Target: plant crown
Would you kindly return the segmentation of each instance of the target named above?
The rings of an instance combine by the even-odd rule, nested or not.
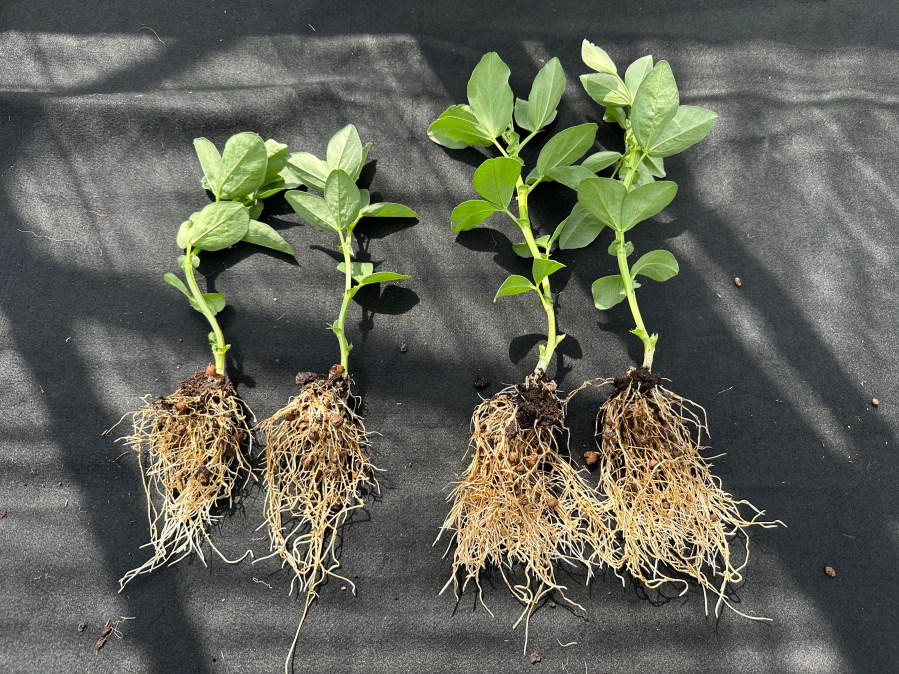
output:
[[[165,273],[164,280],[184,294],[193,308],[205,316],[212,328],[209,339],[218,375],[225,372],[225,355],[231,345],[226,343],[221,329],[215,317],[227,304],[222,293],[201,293],[193,271],[200,263],[200,251],[218,251],[242,241],[269,248],[293,256],[294,250],[272,227],[257,220],[262,210],[262,200],[299,183],[286,166],[287,146],[273,140],[263,141],[256,133],[244,132],[232,136],[226,143],[221,156],[212,142],[204,138],[195,139],[194,146],[204,174],[201,185],[214,194],[216,201],[191,215],[179,228],[176,239],[178,245],[184,252],[178,259],[178,264],[184,274],[187,285],[172,273]]]
[[[622,154],[615,152],[600,152],[590,155],[576,164],[593,146],[598,125],[591,123],[578,125],[560,131],[547,141],[539,153],[535,166],[526,176],[522,176],[524,163],[519,154],[524,147],[556,118],[558,106],[566,85],[565,74],[558,58],[551,58],[535,77],[527,100],[516,99],[509,83],[510,69],[495,52],[483,56],[473,71],[467,86],[468,104],[451,105],[429,126],[428,135],[434,142],[452,149],[495,146],[501,156],[485,160],[473,174],[473,188],[483,199],[465,201],[452,210],[451,221],[453,233],[475,228],[497,212],[508,215],[526,239],[512,247],[519,256],[533,259],[530,279],[521,275],[511,275],[502,283],[494,299],[534,291],[547,315],[548,327],[547,342],[539,347],[539,360],[534,372],[545,372],[555,350],[566,335],[556,333],[556,323],[549,276],[565,266],[551,257],[553,246],[564,232],[575,213],[557,226],[553,233],[535,237],[528,212],[528,197],[539,184],[555,181],[576,191],[582,180],[595,177],[595,173],[619,160]],[[509,210],[513,194],[516,198],[517,216]]]
[[[650,250],[630,266],[627,258],[634,253],[633,243],[625,240],[625,233],[640,223],[658,214],[672,201],[678,186],[672,181],[656,179],[665,177],[664,159],[690,147],[706,136],[718,118],[714,112],[698,106],[680,105],[678,88],[669,65],[665,60],[654,64],[651,54],[636,60],[627,68],[622,80],[613,61],[604,50],[584,40],[581,55],[585,64],[596,72],[580,76],[581,82],[588,95],[605,108],[603,121],[616,123],[623,129],[625,150],[615,159],[612,177],[593,177],[583,180],[577,187],[578,199],[559,242],[561,249],[581,248],[591,244],[606,226],[613,230],[615,239],[607,250],[618,261],[619,273],[600,278],[591,285],[595,307],[605,311],[627,298],[636,326],[632,331],[644,345],[644,366],[651,367],[658,335],[646,330],[636,299],[637,275],[661,282],[676,276],[680,268],[673,254],[665,250]]]
[[[350,301],[361,288],[368,285],[412,278],[407,275],[385,271],[375,272],[372,262],[353,261],[352,234],[359,221],[365,217],[416,218],[416,213],[404,205],[389,202],[371,203],[368,190],[358,188],[356,184],[368,155],[371,144],[362,145],[357,129],[352,125],[347,125],[329,140],[325,161],[307,152],[292,153],[287,159],[288,165],[311,191],[290,190],[285,195],[287,202],[307,223],[320,230],[337,236],[344,259],[336,268],[344,274],[345,283],[343,299],[337,320],[328,326],[335,334],[339,342],[344,375],[348,377],[348,357],[352,347],[345,337],[345,320]],[[320,192],[322,196],[314,195],[311,190]]]

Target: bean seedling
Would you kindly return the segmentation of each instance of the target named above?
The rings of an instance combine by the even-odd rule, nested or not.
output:
[[[288,672],[300,631],[320,585],[330,577],[341,580],[355,591],[354,582],[338,573],[340,565],[336,548],[340,529],[354,511],[364,506],[364,495],[377,487],[376,471],[367,454],[368,437],[362,417],[356,411],[360,400],[351,394],[349,355],[353,347],[346,338],[345,323],[350,302],[361,288],[375,284],[410,279],[408,275],[376,270],[371,262],[353,261],[353,231],[364,217],[413,218],[417,215],[408,207],[394,203],[370,203],[369,192],[356,186],[371,145],[363,146],[355,127],[349,124],[330,139],[324,161],[307,152],[293,153],[287,162],[309,188],[321,192],[323,196],[298,190],[286,192],[287,203],[310,225],[336,238],[343,260],[336,269],[343,274],[344,293],[336,321],[329,325],[339,343],[340,361],[326,374],[300,372],[296,378],[300,393],[259,426],[266,443],[265,481],[268,488],[264,513],[269,531],[272,556],[278,556],[294,573],[290,593],[296,584],[305,594],[305,605],[284,668]]]
[[[574,605],[555,575],[555,562],[582,563],[591,577],[594,566],[607,558],[611,544],[606,509],[560,452],[567,436],[564,401],[559,397],[555,381],[545,375],[563,335],[558,333],[550,278],[565,265],[551,258],[554,246],[570,222],[565,220],[550,234],[535,236],[529,213],[529,197],[540,184],[555,181],[574,189],[584,180],[621,158],[618,152],[599,152],[576,164],[592,147],[598,125],[582,124],[558,132],[541,148],[534,169],[524,176],[520,152],[554,119],[566,83],[564,72],[557,58],[550,59],[535,77],[528,100],[516,99],[509,84],[510,70],[496,53],[487,53],[475,68],[467,86],[468,104],[453,105],[429,126],[428,134],[434,142],[454,150],[474,146],[495,148],[501,156],[485,160],[473,174],[473,187],[483,199],[464,201],[451,214],[453,232],[469,231],[497,213],[508,217],[525,240],[513,246],[518,255],[532,260],[530,277],[512,274],[500,286],[494,299],[533,292],[547,318],[547,341],[539,345],[538,363],[522,384],[507,387],[477,406],[472,416],[471,461],[449,498],[453,504],[440,532],[450,531],[455,545],[453,573],[444,590],[452,584],[457,595],[474,581],[482,604],[481,574],[491,565],[498,569],[507,588],[525,607],[516,624],[525,624],[525,650],[530,616],[540,599],[553,591]],[[518,566],[523,570],[523,582],[513,576]],[[515,196],[516,214],[509,210]]]
[[[623,377],[604,381],[615,388],[600,408],[596,422],[596,440],[600,450],[599,487],[611,504],[623,548],[619,565],[652,589],[671,582],[689,590],[688,577],[699,583],[707,603],[709,591],[717,597],[716,616],[723,603],[739,613],[727,598],[727,587],[740,583],[748,557],[748,536],[742,562],[734,560],[729,541],[752,524],[769,528],[779,523],[761,521],[764,512],[724,491],[708,460],[700,455],[703,432],[708,434],[705,412],[700,406],[662,386],[662,377],[651,369],[659,334],[648,332],[637,302],[638,277],[663,282],[679,273],[678,260],[667,250],[652,250],[630,263],[635,246],[625,236],[638,224],[660,213],[674,198],[678,186],[665,178],[664,159],[687,149],[705,137],[717,119],[716,113],[698,106],[680,105],[678,89],[669,64],[646,55],[630,65],[622,79],[608,53],[585,40],[582,51],[583,61],[596,72],[580,77],[585,90],[596,102],[605,107],[603,120],[616,123],[623,129],[625,151],[615,163],[612,177],[589,178],[578,186],[578,203],[560,240],[561,249],[581,248],[593,242],[606,226],[615,234],[607,252],[616,259],[619,273],[600,278],[591,285],[595,307],[607,311],[626,299],[636,327],[630,331],[642,341],[644,358],[640,367],[629,369]]]
[[[120,590],[137,575],[149,572],[169,562],[174,563],[194,552],[204,559],[201,546],[204,539],[218,552],[209,535],[210,526],[222,517],[218,512],[232,499],[251,474],[248,458],[253,441],[248,421],[253,416],[225,373],[225,355],[230,347],[215,316],[227,306],[224,294],[201,292],[195,275],[200,253],[218,251],[244,241],[293,255],[293,250],[275,230],[251,217],[249,201],[263,198],[259,191],[280,161],[267,151],[267,146],[257,134],[243,132],[229,139],[221,156],[210,141],[198,138],[194,143],[205,175],[204,182],[218,199],[192,215],[178,229],[176,242],[183,252],[177,260],[185,281],[168,272],[163,279],[185,295],[191,307],[203,315],[210,325],[209,342],[215,362],[182,382],[173,394],[153,400],[132,414],[133,432],[124,439],[136,452],[146,493],[153,557],[120,579]],[[271,140],[269,147],[280,146]]]

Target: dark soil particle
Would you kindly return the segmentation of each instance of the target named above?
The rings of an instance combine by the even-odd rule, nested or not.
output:
[[[531,664],[537,664],[541,662],[542,660],[542,656],[539,652],[535,652],[530,655],[530,660]]]
[[[486,388],[490,385],[490,381],[483,376],[479,376],[473,381],[473,385],[476,390],[482,390]]]
[[[193,375],[180,383],[177,394],[184,396],[198,396],[206,393],[215,392],[228,396],[235,394],[233,383],[226,377],[209,377],[202,371],[198,371]]]
[[[328,375],[326,374],[308,371],[301,371],[296,374],[295,381],[298,386],[302,388],[308,384],[318,381],[327,379]]]
[[[661,385],[662,380],[662,376],[653,372],[648,367],[640,367],[629,370],[624,376],[614,380],[615,393],[619,393],[628,389],[628,387],[636,384],[639,388],[640,392],[644,394],[648,393],[654,388]]]
[[[517,393],[514,398],[516,406],[516,421],[518,428],[530,428],[536,425],[548,428],[560,425],[563,421],[563,415],[557,398],[541,384],[529,386],[519,384],[517,388]]]

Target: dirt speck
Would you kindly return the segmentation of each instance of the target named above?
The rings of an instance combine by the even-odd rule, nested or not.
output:
[[[740,287],[742,286],[742,281],[740,277],[734,277],[733,282],[735,286]]]
[[[590,450],[583,452],[583,460],[587,466],[595,466],[599,459],[599,454],[595,451]]]
[[[558,607],[557,606],[556,602],[552,601],[550,601],[548,605],[550,609],[554,609]]]
[[[7,517],[8,516],[8,512],[6,511],[0,511],[0,519],[3,519]]]
[[[824,569],[825,574],[830,577],[836,577],[837,574],[835,570],[832,566],[825,566]]]
[[[490,381],[483,376],[479,376],[473,381],[473,385],[476,390],[483,390],[490,385]]]
[[[542,660],[542,654],[538,652],[535,652],[530,655],[530,663],[533,665],[540,663]]]
[[[408,352],[408,347],[406,344],[402,344],[400,347],[400,352],[405,354],[406,353]]]
[[[86,628],[87,627],[87,623],[86,622],[78,623],[77,630],[79,633],[83,632]]]
[[[876,408],[877,407],[880,405],[880,402],[878,398],[872,398],[870,402],[872,406]]]

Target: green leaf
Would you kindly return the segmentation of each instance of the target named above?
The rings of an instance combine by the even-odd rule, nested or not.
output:
[[[621,153],[610,151],[600,151],[585,158],[580,165],[592,173],[596,173],[616,163],[622,157]]]
[[[594,173],[581,166],[576,165],[574,166],[564,166],[556,167],[547,171],[546,178],[562,184],[576,191],[581,181],[587,179],[595,177]]]
[[[365,276],[356,280],[360,287],[377,283],[401,280],[406,280],[411,278],[411,276],[392,272],[377,272]]]
[[[363,158],[363,147],[355,125],[349,124],[335,134],[329,141],[326,156],[327,166],[330,172],[340,169],[344,171],[354,182],[361,171]]]
[[[653,68],[653,56],[647,55],[631,63],[626,70],[624,80],[631,96],[631,103],[637,92],[642,82],[646,76]]]
[[[582,49],[581,53],[583,62],[589,67],[594,70],[601,73],[617,74],[617,69],[614,63],[608,54],[604,50],[585,39],[582,43]]]
[[[351,276],[355,281],[372,274],[374,267],[371,262],[350,262]],[[346,269],[345,262],[340,262],[337,267],[338,271],[345,273]]]
[[[190,245],[205,251],[217,251],[228,247],[240,241],[248,231],[250,219],[248,209],[239,203],[228,201],[222,201],[209,204],[198,213],[192,214],[189,232]]]
[[[610,245],[607,250],[608,254],[614,257],[617,257],[620,247],[620,243],[616,238]],[[626,241],[624,248],[626,257],[628,257],[632,254],[634,250],[634,246],[632,242]]]
[[[514,118],[516,126],[528,131],[534,131],[529,121],[528,102],[522,99],[516,98],[514,108]],[[556,117],[553,114],[553,119]]]
[[[323,198],[306,192],[298,191],[288,191],[285,195],[286,200],[297,214],[301,216],[306,222],[320,230],[331,233],[335,233],[339,231],[338,225]]]
[[[209,140],[205,138],[196,138],[193,142],[196,154],[204,174],[206,184],[203,188],[207,188],[217,196],[219,196],[219,188],[218,186],[219,176],[221,172],[222,158],[214,144]]]
[[[220,293],[204,293],[202,296],[212,314],[215,315],[222,311],[226,305],[225,295]],[[194,300],[192,303],[199,312],[199,307]]]
[[[302,182],[303,184],[322,192],[329,173],[327,163],[308,152],[297,152],[289,155],[286,169],[291,169]],[[287,178],[282,170],[282,177]]]
[[[591,287],[592,294],[596,308],[602,310],[607,310],[613,307],[626,298],[623,280],[620,274],[606,276],[599,279],[594,282]]]
[[[578,189],[578,202],[601,223],[616,229],[621,229],[621,213],[627,191],[623,184],[616,180],[608,178],[594,178],[582,181]]]
[[[572,164],[585,154],[593,144],[598,127],[593,122],[570,127],[554,135],[544,146],[539,153],[536,166],[536,171],[539,176],[547,176],[549,170],[561,166],[568,166]]]
[[[360,215],[361,205],[361,194],[352,177],[342,169],[336,169],[331,171],[326,182],[324,193],[324,199],[333,218],[340,228],[345,230],[351,226]]]
[[[508,81],[510,76],[509,68],[494,51],[484,55],[473,71],[467,86],[467,94],[471,110],[477,119],[480,126],[491,140],[501,135],[511,123],[513,114],[514,96]]]
[[[551,122],[556,116],[559,103],[566,86],[566,80],[564,71],[558,59],[554,57],[548,61],[535,77],[527,103],[527,116],[529,123],[528,130],[534,131],[542,128]]]
[[[538,285],[547,277],[566,266],[558,261],[544,258],[536,258],[532,264],[532,273],[534,284]]]
[[[677,184],[671,181],[661,181],[650,183],[631,189],[628,193],[624,201],[621,213],[621,229],[626,232],[638,223],[654,216],[666,207],[675,197],[677,190]]]
[[[364,167],[371,149],[372,145],[371,143],[366,143],[362,149],[362,158],[358,170],[355,175],[351,176],[355,179],[353,180],[358,180]]]
[[[666,157],[679,153],[703,139],[711,129],[717,120],[717,114],[710,110],[697,106],[684,105],[679,107],[675,115],[654,138],[652,146],[648,148],[651,155],[658,157]]]
[[[190,230],[192,227],[192,223],[190,220],[186,220],[179,227],[176,237],[176,244],[181,249],[187,249],[190,245]]]
[[[559,232],[559,247],[564,250],[582,248],[593,242],[606,225],[593,216],[579,200],[567,218],[561,222],[556,231]]]
[[[624,106],[630,104],[629,92],[621,79],[616,75],[601,73],[595,73],[580,76],[581,83],[588,95],[599,104],[609,106]]]
[[[200,264],[200,260],[198,255],[194,254],[191,259],[191,264],[194,269],[198,268]],[[177,257],[177,263],[179,267],[183,268],[184,263],[186,256],[182,254]]]
[[[255,219],[251,219],[249,225],[248,231],[242,240],[249,243],[265,247],[293,256],[295,253],[291,246],[287,243],[279,233],[270,226]]]
[[[663,282],[671,278],[677,274],[679,270],[679,265],[673,254],[665,250],[653,250],[640,257],[631,267],[631,274],[634,278],[639,274],[659,282]]]
[[[661,178],[665,177],[666,173],[664,167],[664,160],[660,157],[646,156],[640,166],[641,171],[644,170],[654,177]]]
[[[362,208],[361,213],[363,217],[380,217],[403,218],[416,218],[417,214],[411,209],[404,205],[390,202],[381,202],[373,204],[366,205]]]
[[[652,148],[661,132],[676,114],[679,104],[679,96],[676,83],[667,61],[660,61],[645,77],[635,95],[630,117],[633,134],[644,149]]]
[[[360,204],[362,209],[368,208],[371,204],[371,196],[369,191],[364,189],[359,189],[360,197]]]
[[[513,244],[513,252],[514,252],[521,257],[527,259],[533,258],[533,256],[527,241]],[[545,249],[550,245],[551,239],[550,235],[544,235],[535,239],[535,243],[539,246]]]
[[[608,106],[604,108],[603,121],[610,123],[617,123],[622,129],[626,128],[626,122],[627,118],[623,108],[616,106]]]
[[[520,275],[510,275],[502,284],[498,290],[494,298],[495,303],[499,298],[524,293],[536,289],[533,283],[525,277]]]
[[[192,295],[186,285],[174,274],[170,272],[168,272],[163,275],[163,279],[165,282],[181,291],[191,302],[193,299]]]
[[[430,139],[437,144],[453,149],[462,149],[471,146],[477,146],[484,147],[492,145],[493,140],[489,135],[480,125],[476,117],[468,105],[454,105],[442,113],[429,127],[427,132]]]
[[[510,202],[520,175],[522,166],[520,160],[506,157],[499,157],[485,160],[474,173],[473,180],[473,186],[480,195],[492,203],[498,206],[500,210],[507,208]]]
[[[254,202],[252,206],[248,206],[249,215],[251,220],[258,219],[260,216],[264,208],[264,205],[261,199]]]
[[[244,132],[235,135],[228,139],[223,150],[218,186],[220,190],[219,197],[223,199],[239,199],[251,194],[262,185],[265,179],[268,153],[264,142],[256,133]]]
[[[279,176],[273,181],[262,186],[256,193],[256,198],[261,201],[270,197],[282,191],[289,189],[294,189],[298,187],[302,184],[300,181],[288,182]],[[258,217],[258,214],[251,214],[252,217]]]
[[[267,139],[265,143],[267,154],[267,161],[265,177],[263,182],[263,186],[273,182],[279,179],[281,170],[285,167],[289,153],[288,146],[272,139]]]
[[[455,233],[472,229],[476,227],[493,214],[500,210],[499,207],[486,201],[478,200],[469,200],[462,203],[455,207],[451,216],[452,231]]]

